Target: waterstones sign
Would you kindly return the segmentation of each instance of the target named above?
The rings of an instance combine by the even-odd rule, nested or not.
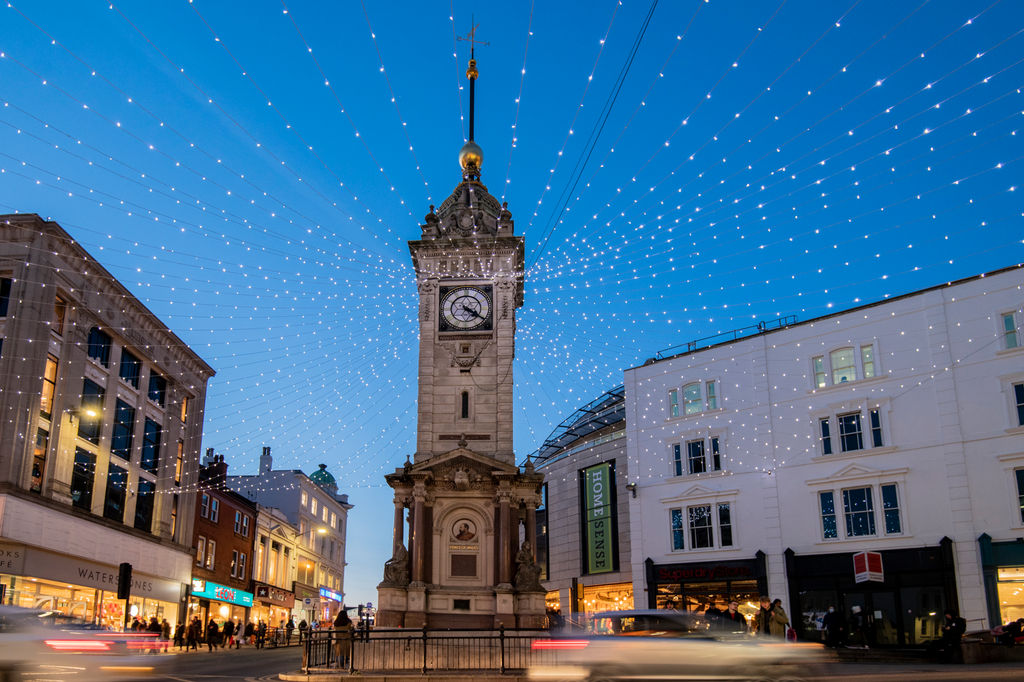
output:
[[[613,571],[615,562],[614,549],[612,490],[614,483],[613,469],[611,463],[605,463],[584,469],[583,496],[583,509],[586,526],[587,552],[587,574],[605,573]]]

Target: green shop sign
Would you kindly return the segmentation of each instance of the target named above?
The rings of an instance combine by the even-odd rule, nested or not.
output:
[[[614,484],[611,463],[604,463],[584,470],[584,513],[586,521],[587,555],[587,573],[594,574],[614,571],[612,488]]]

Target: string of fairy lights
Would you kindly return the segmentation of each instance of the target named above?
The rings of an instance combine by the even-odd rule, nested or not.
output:
[[[517,450],[532,451],[562,416],[621,379],[621,371],[666,346],[783,314],[817,314],[968,274],[979,264],[1020,260],[1020,207],[1014,178],[1020,162],[1020,29],[1000,1],[950,10],[926,2],[878,14],[878,5],[863,0],[817,12],[796,28],[793,3],[781,1],[750,12],[715,50],[705,40],[726,15],[721,2],[656,8],[650,30],[637,45],[638,60],[602,130],[593,101],[607,102],[644,12],[651,7],[611,2],[573,32],[534,2],[520,8],[523,31],[487,34],[493,15],[475,18],[490,46],[479,55],[478,96],[515,104],[503,112],[477,103],[477,137],[490,156],[483,170],[514,213],[530,250],[526,304],[518,313],[516,384]],[[342,156],[297,111],[222,12],[191,0],[177,25],[210,62],[201,72],[136,7],[110,3],[105,26],[116,36],[132,35],[139,52],[195,103],[190,111],[177,108],[75,40],[58,20],[8,2],[11,25],[25,30],[18,44],[0,31],[0,69],[11,84],[0,91],[0,164],[4,212],[40,211],[63,225],[122,284],[219,373],[210,384],[203,441],[241,470],[256,463],[262,444],[275,445],[275,456],[306,466],[305,452],[323,453],[344,489],[377,486],[414,446],[417,351],[416,293],[403,241],[419,237],[414,213],[457,184],[456,140],[435,144],[430,137],[458,120],[465,140],[465,47],[455,39],[467,32],[470,10],[452,1],[445,14],[418,20],[451,33],[457,85],[430,75],[448,95],[426,105],[411,97],[410,72],[420,79],[435,53],[401,54],[386,37],[394,20],[356,7],[363,59],[378,82],[376,89],[351,87],[308,7],[281,2],[265,31],[289,39],[273,51],[322,90],[307,94],[356,140]],[[544,61],[552,40],[569,41],[579,54],[552,71]],[[747,462],[765,453],[763,440],[744,436],[732,444]],[[574,170],[592,130],[596,155]],[[359,119],[363,98],[388,117]],[[28,206],[14,200],[23,189],[49,201]],[[804,453],[771,454],[765,466],[778,466]],[[203,125],[229,132],[230,142],[206,135]],[[938,370],[922,365],[908,383]],[[782,35],[791,36],[791,50],[777,49]],[[443,164],[434,159],[436,148],[449,150]]]

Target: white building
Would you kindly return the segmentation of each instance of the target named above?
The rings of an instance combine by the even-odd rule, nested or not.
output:
[[[790,324],[646,363],[625,373],[628,468],[638,490],[630,510],[634,593],[647,596],[649,606],[697,609],[730,597],[753,603],[759,593],[782,599],[800,635],[815,638],[816,621],[830,604],[848,613],[856,605],[869,617],[868,638],[877,644],[918,644],[934,636],[945,607],[961,613],[975,630],[1024,615],[1024,455],[1024,350],[1021,346],[1024,266],[1017,266],[804,322]],[[881,552],[883,580],[856,583],[852,554],[862,551]]]
[[[300,615],[307,620],[332,620],[343,604],[347,514],[352,507],[346,494],[338,495],[335,478],[321,464],[319,470],[308,476],[299,469],[273,470],[270,447],[264,447],[257,475],[228,476],[228,487],[267,507],[276,507],[299,532],[300,538],[295,553],[295,575],[292,592],[295,600],[301,604],[306,598],[318,600],[318,605]],[[257,565],[261,561],[257,545]],[[262,561],[270,560],[268,552]]]
[[[173,624],[181,617],[193,561],[192,535],[206,384],[215,372],[57,224],[29,214],[0,216],[0,492],[0,598],[5,604],[52,609],[107,626],[118,626],[124,622],[124,601],[117,599],[118,565],[132,563],[134,580],[130,608],[137,616],[165,618]]]

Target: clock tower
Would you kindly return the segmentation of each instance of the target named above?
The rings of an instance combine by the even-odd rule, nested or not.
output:
[[[385,479],[395,493],[394,555],[386,564],[379,590],[377,625],[397,627],[536,627],[544,618],[544,594],[533,552],[536,532],[534,519],[543,477],[529,463],[521,470],[516,466],[513,445],[513,363],[515,355],[516,312],[524,301],[524,238],[514,235],[514,222],[508,208],[491,196],[480,178],[484,152],[474,140],[475,59],[470,59],[470,136],[459,154],[461,181],[438,209],[432,205],[421,226],[421,239],[409,242],[418,291],[419,351],[417,434],[415,454]]]

